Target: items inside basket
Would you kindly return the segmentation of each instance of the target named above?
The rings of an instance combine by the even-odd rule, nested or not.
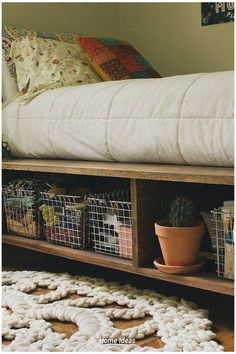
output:
[[[129,259],[132,259],[132,234],[130,193],[128,188],[122,188],[115,191],[108,185],[107,189],[102,186],[102,188],[97,187],[93,188],[77,184],[62,178],[40,177],[41,178],[21,179],[10,181],[3,189],[3,194],[4,208],[8,232],[37,239],[41,238],[45,239],[49,242],[56,244],[79,249],[93,248],[97,252]]]
[[[119,256],[123,258],[132,259],[132,235],[131,212],[131,205],[129,191],[120,191],[118,192],[112,192],[104,194],[98,194],[88,198],[89,212],[89,217],[90,233],[93,246],[96,252],[115,256]]]
[[[216,208],[212,211],[211,226],[211,230],[213,231],[212,238],[212,242],[216,256],[217,272],[218,276],[224,277],[230,279],[234,279],[234,201],[226,201],[223,203],[223,207]]]
[[[56,195],[49,192],[41,192],[42,205],[39,208],[42,213],[43,219],[45,224],[44,229],[44,237],[50,242],[75,248],[84,249],[88,243],[86,215],[86,208],[87,204],[85,195],[78,196],[62,195]]]
[[[10,182],[8,185],[3,187],[3,196],[4,208],[8,232],[17,234],[28,237],[35,238],[40,238],[42,231],[42,222],[39,210],[38,196],[39,190],[42,186],[42,181],[35,179],[18,179]]]

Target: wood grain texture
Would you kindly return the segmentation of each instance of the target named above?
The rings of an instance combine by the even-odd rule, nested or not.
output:
[[[135,203],[136,223],[136,246],[137,262],[132,264],[138,267],[151,262],[152,260],[161,255],[161,253],[158,241],[154,231],[154,223],[158,214],[158,204],[160,203],[160,199],[159,190],[156,185],[160,182],[133,180],[133,190]]]
[[[121,258],[98,254],[92,251],[78,250],[56,245],[54,245],[42,240],[35,240],[19,236],[7,235],[3,235],[2,238],[3,243],[41,252],[48,254],[60,256],[66,258],[96,265],[112,269],[115,269],[152,278],[196,288],[203,289],[233,296],[234,294],[234,282],[226,279],[217,277],[214,273],[200,272],[193,275],[175,275],[163,273],[156,269],[154,266],[150,265],[146,267],[139,267],[132,264],[132,261],[126,260]]]
[[[2,242],[8,244],[45,253],[55,255],[74,260],[76,260],[91,264],[99,265],[103,267],[106,267],[125,271],[129,271],[132,266],[132,261],[128,260],[122,258],[105,255],[97,253],[93,251],[75,249],[54,244],[48,242],[43,240],[38,240],[19,236],[7,235],[2,235]]]
[[[154,278],[174,283],[196,288],[207,290],[227,295],[234,296],[234,281],[218,277],[215,273],[201,271],[195,274],[187,275],[179,275],[169,274],[161,272],[157,269],[150,265],[149,267],[139,267],[137,274],[152,278]]]
[[[33,171],[38,172],[65,173],[70,174],[84,175],[99,176],[142,179],[187,182],[214,184],[234,185],[234,168],[216,167],[188,166],[155,164],[104,162],[78,161],[70,160],[53,160],[31,159],[12,159],[14,160],[3,161],[2,166],[3,170]]]
[[[227,315],[228,311],[233,310],[228,306],[227,301],[223,301],[221,305],[222,307],[222,313],[216,303],[211,303],[210,319],[213,320],[213,330],[217,335],[216,339],[218,343],[224,346],[226,352],[229,351],[234,351],[234,333],[232,320]],[[53,331],[60,333],[65,333],[67,339],[72,335],[77,331],[78,331],[78,327],[72,323],[68,322],[63,322],[56,320],[52,320],[48,322],[50,322],[52,326]],[[136,326],[142,324],[147,320],[151,319],[151,316],[145,316],[144,318],[138,319],[125,320],[121,319],[113,320],[113,324],[115,328],[123,329]],[[150,346],[154,348],[161,348],[164,344],[159,337],[154,335],[150,335],[141,340],[137,340],[136,343],[141,346]],[[49,290],[39,287],[32,291],[31,294],[38,295],[45,294],[49,292]],[[73,299],[80,298],[81,296],[74,294],[67,297]],[[11,341],[3,340],[3,344],[7,345],[11,343]],[[105,307],[120,307],[119,305],[113,304]],[[206,297],[205,301],[207,306],[207,303],[212,300],[208,297]],[[13,266],[10,270],[17,270]]]

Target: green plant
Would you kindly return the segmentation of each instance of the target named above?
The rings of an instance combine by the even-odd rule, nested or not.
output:
[[[187,227],[196,225],[196,215],[193,203],[192,201],[184,197],[178,197],[173,200],[172,200],[170,204],[170,208],[168,216],[168,220],[169,224],[173,227]]]

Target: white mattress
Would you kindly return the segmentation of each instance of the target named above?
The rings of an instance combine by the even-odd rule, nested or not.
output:
[[[145,79],[98,83],[73,87],[68,87],[51,90],[40,95],[25,106],[12,102],[5,107],[3,111],[4,124],[3,129],[7,134],[10,147],[13,154],[18,157],[25,158],[53,158],[132,162],[225,166],[233,166],[233,78],[233,72],[184,75],[159,79]]]

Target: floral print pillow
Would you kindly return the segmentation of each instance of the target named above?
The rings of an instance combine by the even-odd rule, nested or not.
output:
[[[12,42],[17,39],[25,37],[33,34],[39,38],[44,38],[51,39],[59,41],[68,42],[74,44],[78,43],[79,34],[69,33],[46,32],[41,32],[29,30],[21,29],[14,26],[4,25],[2,27],[2,50],[4,58],[5,58],[10,75],[15,83],[17,83],[16,72],[15,65],[10,56],[10,51]]]
[[[12,43],[10,55],[16,67],[17,81],[19,92],[16,99],[19,103],[24,104],[28,102],[37,95],[47,90],[61,87],[100,82],[101,80],[91,67],[88,60],[79,45],[43,38],[37,38],[33,33],[23,38],[19,38]]]

